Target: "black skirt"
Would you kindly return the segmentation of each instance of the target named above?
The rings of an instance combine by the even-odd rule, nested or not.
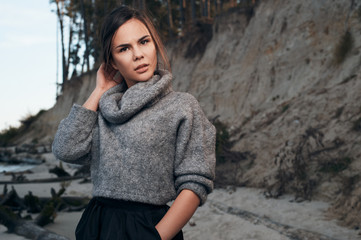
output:
[[[99,197],[94,197],[89,203],[82,216],[76,228],[76,239],[79,240],[160,240],[161,238],[155,227],[169,209],[167,205],[160,206],[135,202],[132,202]],[[183,234],[181,230],[172,240],[183,240]]]

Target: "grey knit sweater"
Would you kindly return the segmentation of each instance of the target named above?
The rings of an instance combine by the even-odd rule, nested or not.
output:
[[[140,82],[128,89],[124,82],[108,90],[100,99],[98,112],[94,112],[76,104],[72,108],[67,118],[60,122],[53,144],[53,152],[58,159],[66,162],[78,164],[91,164],[91,174],[93,185],[93,196],[99,196],[162,205],[174,199],[181,190],[188,189],[197,194],[201,200],[202,205],[205,201],[208,193],[212,191],[215,172],[215,127],[207,120],[196,99],[190,94],[173,91],[171,87],[171,74],[166,71],[160,71],[147,82]]]

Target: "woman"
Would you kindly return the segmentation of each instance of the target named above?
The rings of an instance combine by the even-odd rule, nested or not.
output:
[[[96,87],[83,106],[74,104],[67,118],[61,121],[53,143],[53,152],[58,159],[66,162],[80,164],[90,164],[93,186],[93,198],[84,212],[76,230],[76,239],[183,239],[182,228],[192,216],[199,205],[202,205],[213,188],[215,161],[215,128],[204,115],[196,99],[188,93],[174,92],[171,87],[172,74],[168,71],[159,69],[157,54],[169,70],[169,64],[161,41],[149,18],[142,13],[128,7],[123,6],[112,11],[105,20],[101,34],[103,49],[103,62],[97,73]],[[166,203],[175,200],[169,209]]]

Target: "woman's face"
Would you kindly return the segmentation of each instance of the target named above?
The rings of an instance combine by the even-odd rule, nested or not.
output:
[[[143,23],[136,19],[130,19],[121,26],[118,29],[115,33],[112,42],[112,66],[121,73],[129,88],[138,82],[148,81],[153,76],[157,63],[157,51],[153,40],[147,28]]]

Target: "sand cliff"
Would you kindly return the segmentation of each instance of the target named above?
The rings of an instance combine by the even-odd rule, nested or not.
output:
[[[361,217],[361,183],[359,173],[361,169],[361,51],[361,3],[353,1],[273,0],[260,2],[253,11],[242,9],[234,9],[215,18],[212,25],[203,25],[200,31],[192,33],[190,37],[171,42],[167,46],[174,76],[174,90],[191,92],[200,102],[207,116],[211,119],[216,118],[226,125],[231,137],[233,151],[242,153],[243,158],[228,160],[217,166],[217,177],[223,184],[264,188],[266,196],[277,197],[285,193],[292,193],[297,200],[316,199],[332,202],[329,215],[342,220],[348,226],[360,228]],[[68,82],[54,107],[43,114],[31,126],[29,131],[17,140],[18,144],[35,141],[42,143],[50,143],[61,119],[65,117],[74,102],[82,104],[95,86],[95,72],[91,72]]]

